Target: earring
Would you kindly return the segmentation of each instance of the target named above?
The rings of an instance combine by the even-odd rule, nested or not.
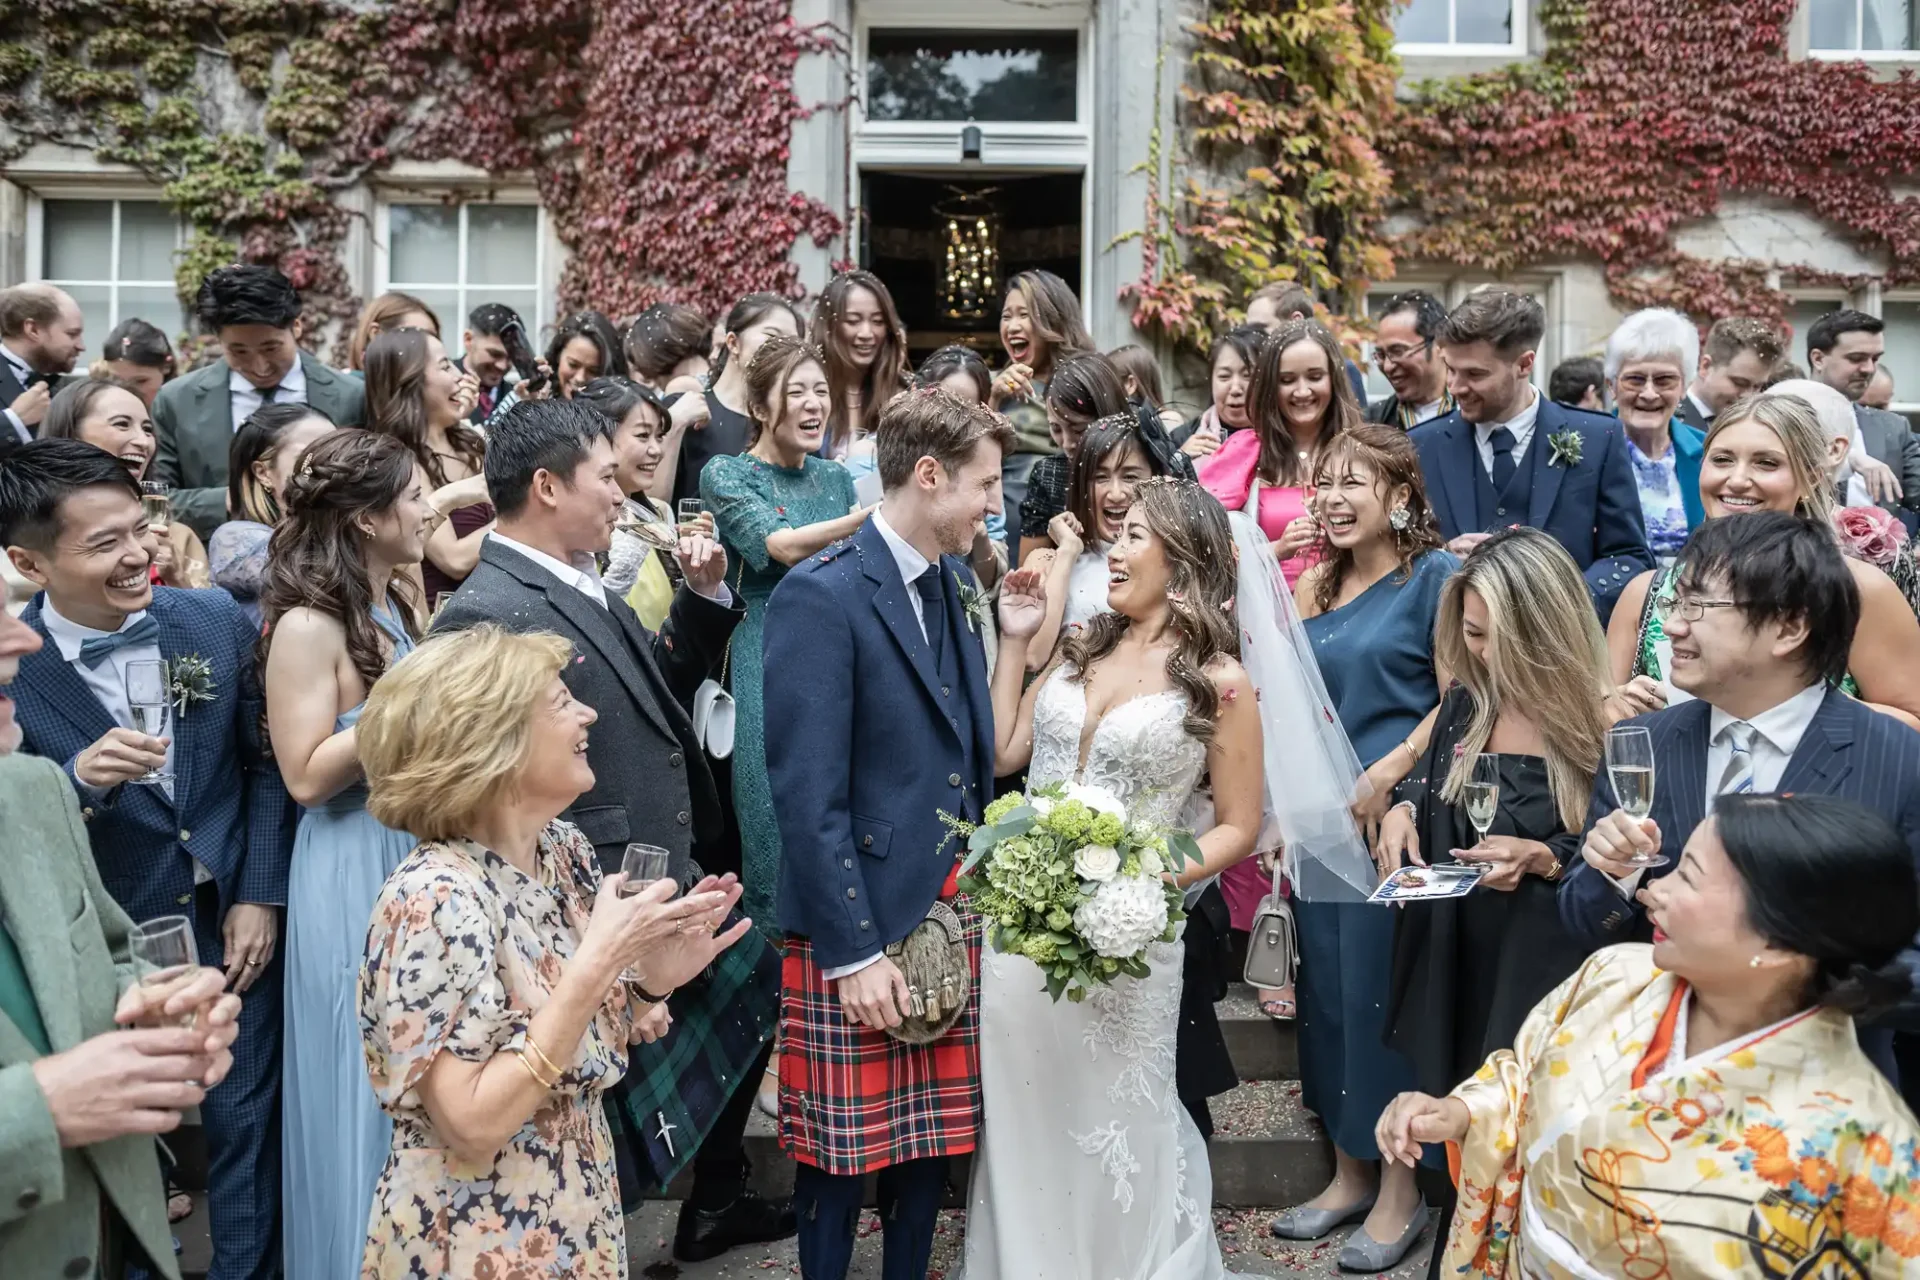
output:
[[[1404,506],[1397,506],[1389,512],[1388,522],[1391,529],[1398,533],[1404,533],[1410,529],[1412,522],[1410,510]]]
[[[1756,969],[1762,966],[1762,956],[1757,954],[1749,960],[1749,967]]]
[[[369,528],[363,527],[361,529],[363,537],[370,540],[374,535],[374,531]]]

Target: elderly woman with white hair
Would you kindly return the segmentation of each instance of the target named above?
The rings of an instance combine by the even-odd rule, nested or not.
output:
[[[1605,375],[1628,441],[1628,453],[1641,503],[1650,548],[1661,564],[1671,563],[1693,528],[1704,518],[1697,489],[1705,434],[1674,416],[1678,406],[1697,370],[1700,346],[1697,328],[1687,316],[1671,309],[1651,308],[1628,315],[1609,337],[1604,360]]]

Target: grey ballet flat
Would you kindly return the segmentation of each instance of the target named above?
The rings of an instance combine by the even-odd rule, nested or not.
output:
[[[1395,1241],[1383,1243],[1372,1238],[1363,1225],[1350,1235],[1339,1254],[1337,1260],[1340,1270],[1363,1273],[1375,1273],[1387,1270],[1398,1264],[1418,1241],[1428,1225],[1428,1209],[1423,1200],[1401,1236]]]
[[[1323,1238],[1339,1227],[1363,1220],[1374,1206],[1376,1195],[1370,1194],[1362,1201],[1344,1210],[1315,1209],[1303,1205],[1287,1209],[1271,1222],[1271,1233],[1278,1238],[1302,1241],[1311,1241]]]

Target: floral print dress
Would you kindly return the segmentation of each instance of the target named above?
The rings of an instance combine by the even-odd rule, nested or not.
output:
[[[578,947],[600,880],[593,847],[570,823],[553,822],[540,836],[536,877],[530,877],[474,841],[424,842],[389,877],[375,906],[359,988],[359,1014],[369,1075],[381,1104],[394,1118],[393,1145],[375,1192],[362,1271],[364,1280],[505,1280],[626,1280],[627,1262],[612,1143],[600,1096],[624,1075],[631,1011],[624,986],[616,985],[571,1056],[547,1049],[564,1071],[561,1084],[519,1132],[487,1163],[463,1162],[436,1131],[417,1087],[440,1051],[477,1064],[524,1045],[529,1021],[548,997]]]

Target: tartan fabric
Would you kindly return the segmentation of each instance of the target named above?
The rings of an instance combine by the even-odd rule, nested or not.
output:
[[[756,929],[720,955],[706,974],[676,991],[668,1000],[673,1023],[667,1036],[651,1045],[630,1045],[628,1072],[609,1094],[615,1104],[607,1109],[617,1140],[625,1143],[644,1179],[663,1189],[693,1158],[736,1089],[757,1083],[744,1079],[774,1032],[779,1002],[779,956]]]
[[[780,1013],[780,1142],[796,1159],[834,1175],[861,1174],[911,1160],[967,1153],[975,1148],[982,1119],[979,1066],[979,976],[982,921],[961,896],[951,901],[964,923],[973,988],[967,1009],[953,1027],[929,1046],[910,1046],[844,1018],[837,993],[814,962],[806,938],[789,938],[783,968]]]

